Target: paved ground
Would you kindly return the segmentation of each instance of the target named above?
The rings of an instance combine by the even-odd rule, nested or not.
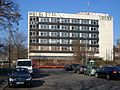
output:
[[[9,77],[7,76],[0,76],[0,84]]]
[[[91,77],[80,74],[76,74],[72,72],[66,72],[61,69],[43,69],[41,70],[35,70],[35,75],[33,79],[33,85],[30,89],[30,87],[18,87],[10,88],[7,86],[7,82],[2,85],[0,89],[3,90],[120,90],[120,81],[115,81],[111,80],[109,81],[105,79],[97,78],[93,77],[93,76]]]

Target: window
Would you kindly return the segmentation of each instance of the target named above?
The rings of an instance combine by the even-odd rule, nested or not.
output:
[[[89,29],[90,28],[86,26],[82,26],[81,29],[83,31],[88,31]]]
[[[30,17],[30,21],[37,22],[38,22],[38,18],[40,17]]]
[[[69,40],[65,39],[62,39],[62,42],[60,43],[65,44],[69,44]]]
[[[98,38],[98,34],[92,33],[91,36],[91,38]]]
[[[62,17],[61,22],[62,23],[70,23],[70,19],[63,19]]]
[[[80,27],[78,26],[72,26],[72,30],[80,30]]]
[[[58,29],[57,26],[58,25],[51,25],[51,29]]]
[[[76,24],[80,23],[80,19],[72,19],[72,23],[78,23]]]
[[[32,21],[32,17],[30,17],[30,21]]]
[[[30,46],[30,50],[39,50],[39,46]]]
[[[35,31],[30,31],[30,36],[32,37],[37,36],[37,32]]]
[[[57,29],[60,29],[60,25],[57,25]]]
[[[98,31],[98,28],[96,27],[91,27],[91,31]]]
[[[39,36],[49,36],[49,32],[39,32]]]
[[[98,44],[97,40],[91,40],[91,44],[94,45]]]
[[[94,25],[98,25],[98,20],[91,20],[91,24]]]
[[[39,27],[39,29],[49,29],[49,25],[44,24],[40,24]]]
[[[89,20],[86,20],[82,19],[81,22],[81,24],[89,24]]]
[[[36,17],[36,21],[39,22],[39,17]]]
[[[38,25],[36,24],[32,24],[34,25],[30,25],[30,29],[38,29]]]
[[[72,37],[79,37],[79,33],[72,33]]]
[[[30,43],[38,43],[38,39],[34,38],[32,38],[31,40],[30,38]]]
[[[40,46],[40,50],[43,51],[48,51],[49,50],[49,46]]]
[[[51,22],[55,23],[60,22],[60,18],[51,18]]]
[[[51,44],[59,44],[60,42],[60,40],[58,39],[51,39]]]
[[[70,47],[66,46],[62,46],[62,51],[70,51]]]
[[[64,37],[69,37],[69,33],[67,32],[61,32],[63,38]]]
[[[44,18],[40,18],[40,22],[49,22],[49,18],[45,18],[44,16]]]
[[[51,50],[54,51],[60,51],[60,47],[58,46],[51,46]]]
[[[60,36],[60,33],[58,32],[51,32],[51,36]]]
[[[88,37],[88,34],[86,33],[81,33],[81,36],[84,38]]]
[[[49,39],[40,39],[40,43],[46,44],[49,43]]]
[[[62,30],[69,30],[70,29],[69,26],[65,25],[63,25],[61,26]]]

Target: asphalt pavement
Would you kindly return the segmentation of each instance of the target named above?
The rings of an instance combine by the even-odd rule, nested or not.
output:
[[[94,76],[90,76],[81,74],[74,73],[73,71],[64,71],[61,69],[35,69],[34,73],[35,73],[34,77],[33,78],[33,82],[32,87],[17,87],[11,88],[7,87],[7,81],[4,86],[0,88],[0,90],[120,90],[120,83],[119,79],[118,81],[102,79],[103,78],[95,78]],[[4,89],[1,89],[2,88]]]

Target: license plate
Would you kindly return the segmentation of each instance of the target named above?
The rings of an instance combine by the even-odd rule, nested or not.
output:
[[[16,84],[24,84],[24,82],[16,82]]]

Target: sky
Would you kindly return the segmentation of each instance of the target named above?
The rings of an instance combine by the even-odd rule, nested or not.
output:
[[[28,13],[29,11],[46,12],[53,12],[66,13],[70,13],[87,12],[104,13],[113,16],[114,20],[114,25],[112,26],[114,26],[113,30],[114,36],[114,45],[119,38],[120,40],[120,0],[15,0],[19,5],[20,9],[20,13],[21,13],[23,19],[21,21],[20,19],[19,26],[19,30],[23,32],[27,35],[28,35]],[[89,6],[88,4],[89,1]]]

